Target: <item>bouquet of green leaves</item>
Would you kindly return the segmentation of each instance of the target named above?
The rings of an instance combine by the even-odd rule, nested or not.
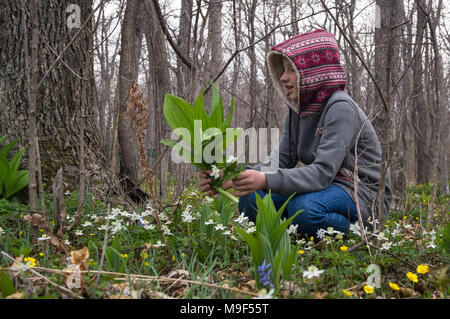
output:
[[[212,83],[212,100],[209,116],[204,106],[204,91],[201,92],[192,105],[182,98],[167,93],[164,100],[163,113],[168,124],[176,134],[180,137],[181,141],[164,139],[160,142],[171,147],[176,151],[185,159],[199,168],[203,170],[211,170],[211,184],[214,189],[221,194],[237,204],[238,199],[234,196],[221,188],[222,183],[226,180],[236,177],[243,169],[237,162],[237,158],[232,157],[226,158],[225,151],[241,134],[242,130],[238,128],[229,128],[234,111],[234,100],[231,101],[231,110],[225,118],[223,103],[220,95],[216,87]]]

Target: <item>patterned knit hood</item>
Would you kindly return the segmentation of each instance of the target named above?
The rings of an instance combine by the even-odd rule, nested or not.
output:
[[[320,29],[295,36],[277,45],[273,46],[267,57],[268,66],[275,87],[284,97],[290,108],[295,112],[303,117],[312,115],[321,109],[325,104],[328,99],[335,91],[344,90],[346,83],[346,75],[344,67],[341,65],[337,43],[334,35],[325,30]],[[283,92],[280,78],[283,72],[283,56],[287,57],[293,65],[297,73],[299,92],[298,104],[287,98]]]

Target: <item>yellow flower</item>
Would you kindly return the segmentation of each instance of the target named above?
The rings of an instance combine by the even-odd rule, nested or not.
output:
[[[36,266],[36,259],[35,259],[31,257],[25,257],[24,260],[25,264],[26,262],[29,267],[32,267]]]
[[[343,236],[339,235],[336,236],[337,239],[342,240],[343,238]]]
[[[122,258],[128,258],[128,255],[126,254],[121,254]]]
[[[414,273],[410,272],[409,271],[406,275],[408,279],[416,283],[418,282],[418,276]]]
[[[398,290],[400,289],[398,285],[394,283],[390,282],[389,283],[389,287],[394,290]]]
[[[340,247],[340,250],[344,252],[348,250],[348,247],[344,245]]]
[[[372,294],[374,290],[374,287],[373,287],[369,285],[365,285],[363,288],[366,293],[368,294]]]
[[[175,255],[172,256],[172,261],[175,261],[176,257],[175,259]]]
[[[300,255],[304,254],[304,251],[302,250],[298,250],[297,254]]]
[[[40,254],[39,252],[39,256],[43,257],[44,255],[45,254],[41,252]]]
[[[352,296],[352,293],[350,291],[343,289],[341,290],[344,295],[348,296]]]
[[[314,236],[311,236],[310,239],[310,241],[313,241],[314,240]]]
[[[429,270],[429,269],[428,265],[421,264],[419,265],[418,266],[416,271],[420,274],[424,274],[428,272]]]
[[[150,266],[150,264],[147,260],[146,262],[144,262],[145,267],[146,266]]]

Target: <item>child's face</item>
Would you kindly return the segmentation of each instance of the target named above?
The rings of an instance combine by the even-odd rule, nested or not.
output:
[[[297,73],[294,69],[292,63],[288,59],[284,57],[283,60],[283,72],[280,78],[281,85],[287,97],[294,102],[298,103],[298,84]]]

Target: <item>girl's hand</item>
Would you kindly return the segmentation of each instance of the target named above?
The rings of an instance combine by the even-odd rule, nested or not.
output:
[[[212,187],[210,173],[213,171],[209,170],[202,170],[199,175],[200,179],[200,185],[203,192],[207,192],[207,196],[212,196],[218,192]],[[231,187],[232,183],[232,181],[230,180],[226,180],[222,185],[222,189],[226,190]],[[224,175],[221,171],[220,176]]]
[[[266,189],[268,187],[267,182],[266,175],[260,171],[252,170],[247,170],[240,173],[238,177],[234,178],[232,181],[231,187],[237,191],[235,192],[230,192],[235,196],[244,196],[254,192],[258,190]]]

